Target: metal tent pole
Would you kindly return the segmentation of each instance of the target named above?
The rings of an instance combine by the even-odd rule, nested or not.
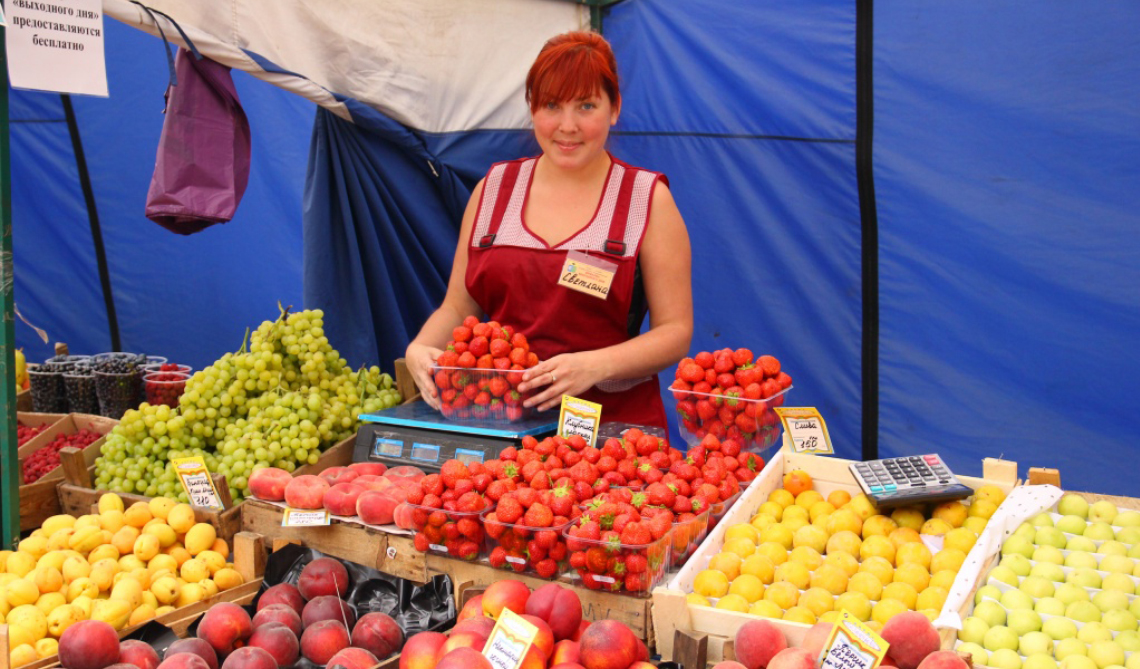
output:
[[[2,529],[3,548],[14,548],[19,538],[20,523],[19,514],[19,475],[16,412],[14,313],[11,225],[11,197],[7,62],[6,57],[6,29],[0,29],[0,308],[4,314],[0,328],[0,434],[0,525]]]

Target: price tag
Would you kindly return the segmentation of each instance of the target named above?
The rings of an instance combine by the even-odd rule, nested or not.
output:
[[[589,445],[595,444],[597,436],[601,423],[600,419],[603,405],[565,395],[563,394],[561,404],[558,426],[558,435],[564,438],[577,435],[585,439]]]
[[[830,634],[817,661],[821,669],[872,669],[881,663],[887,652],[889,644],[847,611],[841,609],[839,619]]]
[[[303,527],[326,526],[331,524],[330,516],[328,510],[323,510],[296,509],[285,507],[282,522],[282,527]]]
[[[833,454],[834,451],[825,422],[815,407],[800,408],[792,407],[779,407],[774,410],[780,417],[787,432],[793,443],[793,452],[801,453]]]
[[[504,608],[484,647],[483,654],[495,669],[515,669],[521,665],[538,633],[538,628],[509,609]]]
[[[192,506],[220,509],[224,509],[213,480],[202,457],[177,458],[173,459],[176,474],[180,480],[190,500]]]

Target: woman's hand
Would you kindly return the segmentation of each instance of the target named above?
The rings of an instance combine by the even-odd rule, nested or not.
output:
[[[594,351],[558,355],[540,363],[523,374],[523,381],[518,387],[519,393],[533,392],[537,393],[523,404],[527,407],[536,407],[541,411],[558,406],[563,395],[578,396],[607,377],[604,370],[600,369],[599,356]]]
[[[412,375],[424,401],[436,410],[440,409],[440,401],[437,388],[432,377],[431,368],[438,357],[443,351],[439,349],[421,344],[411,343],[406,350],[405,359],[408,368]]]

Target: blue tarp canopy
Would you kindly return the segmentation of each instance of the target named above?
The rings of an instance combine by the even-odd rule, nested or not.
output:
[[[610,148],[625,161],[666,173],[693,240],[694,351],[743,346],[777,356],[796,382],[788,404],[820,408],[841,457],[860,459],[865,443],[883,456],[937,451],[960,473],[977,475],[987,455],[1060,470],[1067,488],[1136,495],[1129,465],[1140,453],[1140,356],[1130,353],[1140,331],[1140,4],[1099,2],[1076,11],[1069,2],[965,1],[939,4],[626,0],[604,10],[603,31],[617,51],[624,105]],[[203,53],[231,67],[254,137],[250,184],[235,219],[190,237],[173,236],[142,216],[161,126],[168,64],[149,18],[127,0],[104,0],[109,99],[73,98],[102,231],[122,348],[170,357],[198,368],[239,347],[245,328],[277,315],[277,303],[324,309],[331,343],[353,364],[378,363],[388,369],[443,295],[465,196],[491,163],[533,152],[521,78],[546,37],[590,24],[587,8],[556,0],[341,3],[315,12],[304,2],[169,0],[150,2],[178,22]],[[15,297],[22,316],[80,354],[110,349],[108,318],[72,142],[58,94],[11,92]],[[34,363],[51,353],[20,320],[16,338]]]

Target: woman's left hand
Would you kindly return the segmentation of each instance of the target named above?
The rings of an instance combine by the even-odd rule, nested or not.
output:
[[[520,393],[534,392],[536,394],[523,403],[527,407],[536,407],[540,412],[560,405],[562,395],[578,396],[601,381],[607,378],[603,370],[599,369],[594,352],[586,352],[558,355],[540,363],[523,374],[523,382],[517,387]]]

